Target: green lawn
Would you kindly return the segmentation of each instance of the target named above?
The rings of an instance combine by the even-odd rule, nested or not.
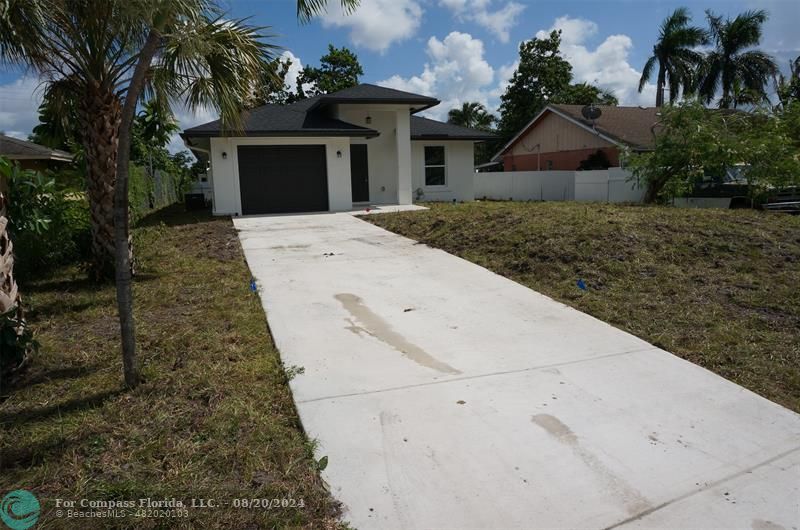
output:
[[[134,288],[138,339],[146,382],[133,392],[122,390],[121,362],[113,285],[96,286],[85,281],[80,271],[72,268],[22,287],[30,322],[41,344],[41,352],[22,379],[0,391],[0,492],[24,487],[37,495],[42,505],[41,527],[172,527],[180,522],[174,519],[65,520],[56,517],[54,499],[129,500],[147,497],[155,499],[215,499],[218,504],[240,498],[294,499],[295,508],[188,508],[190,520],[181,523],[198,528],[336,527],[340,508],[325,489],[312,456],[312,445],[303,434],[287,383],[287,377],[269,333],[259,300],[249,287],[250,275],[230,219],[182,213],[175,207],[146,218],[134,232],[139,269]]]
[[[470,260],[627,331],[673,353],[709,369],[795,411],[800,412],[800,217],[744,210],[698,210],[620,205],[563,203],[477,202],[465,204],[429,204],[429,211],[397,213],[363,217],[367,221]],[[584,291],[575,285],[581,278],[589,288]]]

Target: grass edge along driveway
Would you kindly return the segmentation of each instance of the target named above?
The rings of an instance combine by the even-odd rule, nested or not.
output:
[[[622,329],[712,371],[799,413],[800,409],[800,217],[746,210],[693,209],[589,203],[481,202],[453,204],[430,203],[427,211],[405,212],[363,217],[368,222],[462,257]]]
[[[1,390],[0,413],[0,492],[23,488],[35,493],[42,506],[40,527],[74,527],[75,519],[56,518],[55,498],[78,500],[215,499],[217,504],[238,499],[288,499],[292,506],[272,508],[188,508],[188,520],[179,513],[167,518],[81,519],[86,527],[163,527],[181,524],[209,528],[303,527],[336,528],[340,509],[320,479],[312,444],[303,433],[290,392],[286,372],[273,344],[259,300],[250,289],[250,274],[230,219],[183,213],[178,205],[145,218],[133,232],[138,264],[134,290],[138,341],[145,383],[132,392],[123,390],[114,286],[89,284],[76,267],[22,286],[29,309],[29,317],[42,349],[24,378]]]

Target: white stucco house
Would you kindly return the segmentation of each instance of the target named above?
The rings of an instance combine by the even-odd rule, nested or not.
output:
[[[361,205],[410,204],[415,200],[466,201],[474,199],[473,182],[474,176],[473,155],[474,143],[494,138],[491,134],[420,117],[414,114],[440,103],[436,98],[365,84],[334,93],[318,96],[287,105],[266,105],[249,111],[244,118],[243,132],[236,135],[225,134],[219,120],[185,130],[182,135],[185,143],[200,159],[210,161],[209,178],[213,192],[213,213],[220,215],[238,215],[322,211],[348,211]]]

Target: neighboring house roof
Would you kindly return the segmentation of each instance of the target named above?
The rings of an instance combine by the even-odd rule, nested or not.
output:
[[[442,122],[417,116],[412,116],[410,123],[411,140],[441,140],[445,139],[460,140],[489,140],[495,138],[494,134],[487,132]]]
[[[13,160],[48,160],[68,162],[72,161],[73,155],[62,150],[54,149],[31,142],[0,134],[0,156]]]
[[[497,153],[493,159],[497,159],[501,156],[534,128],[542,116],[549,112],[559,116],[578,126],[596,134],[608,141],[621,147],[629,147],[634,150],[641,151],[652,150],[654,146],[654,139],[653,128],[659,120],[659,109],[655,107],[627,107],[603,105],[596,105],[602,112],[600,117],[593,123],[582,116],[583,105],[572,105],[550,104],[535,117]]]
[[[374,137],[380,135],[377,131],[346,122],[329,116],[322,110],[330,104],[406,104],[412,106],[412,113],[440,103],[435,98],[367,84],[361,84],[335,93],[316,96],[287,105],[265,105],[248,111],[244,116],[243,133],[248,136],[316,136]],[[495,137],[490,133],[471,129],[411,115],[411,138],[417,139],[487,140]],[[221,136],[223,132],[220,119],[187,129],[181,135],[184,139]]]

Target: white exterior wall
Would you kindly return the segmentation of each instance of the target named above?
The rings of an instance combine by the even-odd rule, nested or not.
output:
[[[415,200],[420,189],[422,193],[422,200],[429,201],[472,201],[476,196],[474,185],[474,142],[465,140],[457,141],[438,141],[434,140],[426,141],[415,141],[411,141],[411,168],[413,196]],[[445,186],[425,186],[424,171],[425,162],[424,157],[424,146],[445,146]]]
[[[349,211],[352,207],[352,200],[350,167],[349,138],[329,137],[317,138],[305,137],[218,137],[210,139],[210,154],[213,177],[212,183],[214,192],[213,211],[214,215],[241,215],[241,198],[239,184],[238,146],[243,145],[325,145],[326,149],[329,211]],[[336,153],[341,152],[341,159]],[[221,155],[227,153],[226,159]]]
[[[398,204],[412,204],[412,183],[410,127],[410,112],[406,109],[397,111],[395,136],[397,157],[397,173],[398,177],[397,182],[398,187],[397,192],[397,200]]]
[[[338,118],[349,123],[378,131],[380,135],[374,139],[354,138],[350,141],[354,144],[367,144],[368,162],[370,202],[376,204],[411,204],[410,151],[410,112],[408,106],[382,105],[342,104],[337,107],[335,114]],[[371,119],[370,123],[365,122],[367,117]]]

